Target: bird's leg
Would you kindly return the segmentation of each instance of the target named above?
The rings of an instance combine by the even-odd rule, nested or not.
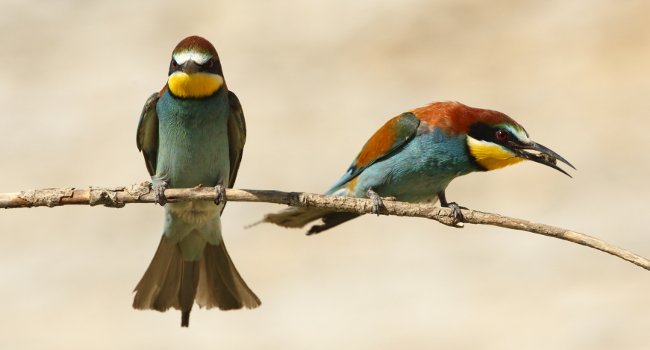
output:
[[[157,203],[162,206],[163,206],[168,202],[167,198],[164,193],[167,188],[168,188],[169,184],[168,182],[164,180],[159,180],[161,181],[155,181],[153,185],[152,186],[153,190],[154,190],[156,203]]]
[[[214,187],[216,195],[214,202],[217,205],[221,205],[219,204],[225,203],[225,199],[226,189],[224,185],[220,183]]]
[[[385,209],[385,206],[381,197],[371,188],[370,187],[367,191],[367,195],[369,199],[371,199],[373,204],[373,208],[372,212],[379,216],[381,211]]]
[[[468,208],[460,206],[455,202],[447,202],[446,196],[444,190],[438,193],[438,198],[440,202],[441,207],[446,207],[452,209],[452,217],[454,220],[454,225],[464,220],[464,218],[462,214],[461,209],[468,209]]]

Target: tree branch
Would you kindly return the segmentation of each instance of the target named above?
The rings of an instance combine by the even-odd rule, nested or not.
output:
[[[52,207],[66,205],[101,205],[118,208],[130,203],[155,203],[155,196],[148,181],[142,183],[124,187],[106,188],[91,187],[87,189],[63,188],[43,189],[0,194],[0,208]],[[591,236],[562,228],[496,214],[463,209],[464,223],[489,225],[530,232],[560,239],[590,247],[618,257],[650,271],[650,260]],[[275,203],[299,207],[309,207],[364,214],[372,213],[373,207],[372,201],[368,199],[293,192],[286,192],[267,190],[250,190],[226,189],[226,199],[230,201]],[[450,226],[454,225],[450,209],[438,207],[431,204],[416,204],[395,201],[384,199],[385,209],[381,214],[386,215],[417,217],[431,219]],[[165,194],[169,202],[176,202],[194,200],[215,200],[215,189],[208,186],[184,189],[166,189]]]

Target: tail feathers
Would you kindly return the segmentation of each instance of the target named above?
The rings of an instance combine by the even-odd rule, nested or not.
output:
[[[197,261],[184,261],[182,264],[182,273],[180,277],[180,289],[178,293],[178,296],[181,312],[182,310],[181,327],[189,327],[189,318],[196,294],[199,281],[199,269],[200,263]]]
[[[261,222],[266,222],[289,228],[300,228],[311,222],[321,218],[326,215],[332,213],[332,211],[328,210],[308,208],[291,207],[276,213],[269,213],[263,218]]]
[[[133,305],[134,309],[151,309],[163,312],[171,308],[182,310],[181,326],[185,327],[189,326],[190,313],[195,300],[200,306],[209,308],[217,307],[223,310],[246,308],[255,308],[261,304],[259,298],[251,291],[237,271],[227,252],[223,242],[217,245],[206,244],[202,259],[198,261],[184,261],[178,243],[173,243],[163,236],[156,252],[147,270],[135,289]]]
[[[185,327],[189,326],[189,316],[195,299],[199,277],[199,261],[183,261],[181,251],[177,244],[171,242],[163,236],[153,259],[145,273],[135,289],[133,307],[137,309],[151,309],[163,312],[171,308],[182,310],[181,326]]]
[[[319,233],[339,225],[360,216],[361,215],[356,213],[342,212],[336,212],[327,214],[322,217],[323,224],[318,225],[314,225],[308,230],[307,235],[310,235]]]
[[[261,303],[259,299],[246,284],[236,269],[226,249],[223,241],[217,245],[207,244],[205,248],[203,258],[200,262],[200,277],[196,299],[198,304],[202,307],[210,308],[217,307],[222,310],[238,309],[245,307],[250,309],[258,307]]]
[[[330,210],[292,207],[279,212],[267,214],[261,222],[266,222],[289,228],[300,228],[315,220],[322,219],[323,224],[312,226],[307,233],[309,235],[321,232],[360,216],[361,214],[341,212],[334,212]]]
[[[133,307],[137,309],[151,309],[159,311],[165,311],[170,308],[180,309],[180,304],[178,298],[178,291],[180,288],[180,278],[182,267],[182,261],[179,248],[176,244],[168,242],[166,238],[163,237],[153,258],[148,268],[140,281],[137,285],[134,291],[136,293],[134,298]]]

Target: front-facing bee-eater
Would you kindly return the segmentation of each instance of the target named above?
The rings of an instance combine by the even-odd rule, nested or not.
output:
[[[330,195],[360,197],[368,197],[373,200],[375,212],[379,212],[383,203],[380,197],[391,197],[408,202],[427,202],[439,200],[442,207],[451,207],[456,220],[462,219],[459,206],[455,203],[448,203],[444,190],[454,178],[476,171],[488,171],[514,164],[526,159],[546,165],[569,175],[556,164],[558,160],[572,167],[570,163],[553,151],[531,140],[522,126],[505,114],[495,111],[470,107],[457,102],[438,102],[402,114],[391,119],[368,140],[347,171],[326,193]],[[318,219],[322,219],[322,224],[312,226],[307,234],[318,233],[360,216],[358,214],[306,208],[289,208],[277,213],[267,214],[261,222],[270,222],[281,226],[298,228]]]
[[[238,98],[226,86],[219,58],[213,45],[202,37],[192,36],[181,41],[173,51],[166,85],[161,91],[152,95],[145,103],[137,130],[137,147],[143,154],[159,203],[165,207],[164,231],[159,246],[147,270],[135,289],[133,308],[163,311],[172,308],[182,311],[181,325],[188,327],[190,312],[195,301],[201,307],[217,307],[223,310],[258,307],[261,302],[242,279],[230,258],[223,241],[220,217],[225,204],[222,200],[225,187],[232,187],[240,164],[246,133],[244,116]],[[215,203],[203,201],[167,203],[164,193],[165,188],[187,188],[200,185],[215,187],[218,199]]]

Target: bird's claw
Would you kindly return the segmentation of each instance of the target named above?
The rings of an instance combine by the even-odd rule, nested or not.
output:
[[[455,202],[451,202],[446,206],[449,207],[452,211],[451,216],[453,219],[453,225],[456,225],[464,221],[464,218],[461,209],[465,209],[467,210],[468,208],[460,206]]]
[[[168,201],[168,200],[164,192],[168,187],[168,183],[165,181],[161,181],[154,184],[153,187],[155,198],[156,203],[162,206],[164,206]]]
[[[215,191],[215,197],[214,204],[219,205],[225,202],[225,197],[226,191],[225,187],[221,184],[219,184],[214,187]]]
[[[368,198],[372,200],[373,206],[372,213],[377,214],[375,215],[379,216],[381,211],[385,210],[386,208],[381,197],[374,190],[370,189],[367,192],[367,194]]]
[[[437,196],[440,202],[440,206],[450,208],[452,211],[451,215],[452,221],[451,226],[455,226],[462,227],[462,223],[464,219],[461,209],[465,209],[468,210],[468,208],[460,206],[455,202],[447,202],[446,195],[444,191],[440,191]]]

